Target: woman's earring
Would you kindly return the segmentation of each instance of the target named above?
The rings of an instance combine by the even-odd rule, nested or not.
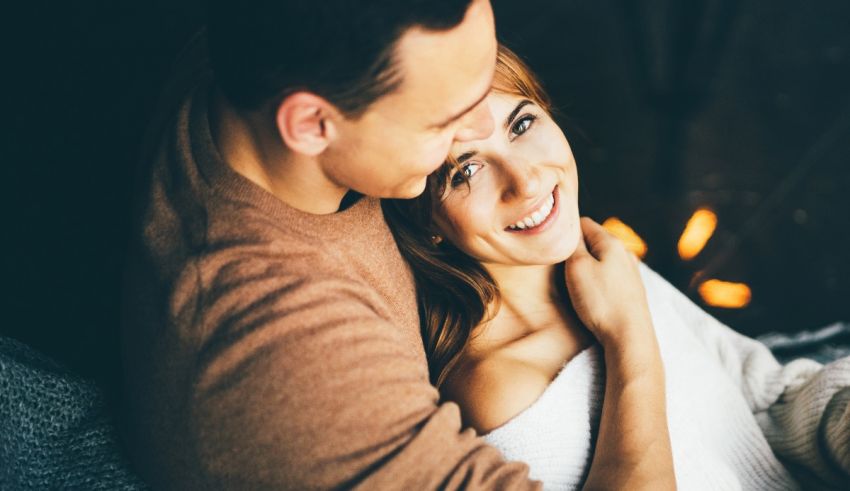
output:
[[[443,240],[441,236],[437,234],[435,234],[431,236],[431,241],[433,245],[439,245],[442,241]]]

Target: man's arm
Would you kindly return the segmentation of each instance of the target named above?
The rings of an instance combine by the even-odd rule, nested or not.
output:
[[[383,320],[359,296],[354,286],[335,280],[299,279],[268,273],[269,269],[242,265],[229,271],[245,271],[209,287],[200,307],[207,333],[201,346],[189,406],[189,430],[204,476],[198,487],[291,489],[353,487],[378,489],[539,489],[539,484],[529,481],[525,464],[504,462],[499,452],[475,436],[472,430],[461,431],[459,409],[453,404],[438,405],[438,392],[430,385],[424,359],[405,346],[397,327]]]

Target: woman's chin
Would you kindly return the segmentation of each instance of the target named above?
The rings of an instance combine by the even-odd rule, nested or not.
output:
[[[554,265],[559,264],[565,261],[574,254],[577,247],[579,238],[578,234],[569,233],[561,237],[557,243],[552,244],[550,248],[543,249],[539,249],[535,251],[524,251],[527,261],[523,261],[524,264],[531,265]]]
[[[549,264],[558,264],[563,262],[570,258],[575,252],[577,247],[578,241],[576,236],[576,238],[563,246],[557,253],[553,255],[551,260],[546,262]]]
[[[573,255],[581,238],[580,221],[577,210],[573,213],[565,214],[560,218],[566,223],[560,224],[561,233],[553,245],[553,256],[557,259],[552,263],[556,264],[564,261]]]
[[[536,244],[525,244],[521,251],[521,256],[525,259],[517,262],[521,264],[534,265],[554,265],[565,261],[574,254],[581,238],[578,214],[574,216],[563,216],[558,218],[567,219],[565,224],[557,224],[560,234],[553,230],[549,231],[550,240]]]

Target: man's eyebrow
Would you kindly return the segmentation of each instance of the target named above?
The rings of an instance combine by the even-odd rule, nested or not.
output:
[[[457,165],[461,165],[462,164],[467,160],[475,156],[478,152],[477,150],[472,150],[464,153],[459,156],[455,159],[457,163]]]
[[[516,106],[504,121],[504,129],[507,130],[514,119],[524,106],[529,104],[533,104],[533,102],[527,99],[525,99],[520,102]]]
[[[533,104],[533,101],[525,99],[520,101],[507,117],[504,122],[505,129],[507,129],[525,105]],[[457,165],[462,165],[467,160],[478,154],[478,150],[470,150],[462,154],[455,159]]]
[[[490,90],[488,85],[488,90],[472,104],[466,108],[462,111],[448,118],[442,122],[432,125],[433,128],[441,128],[447,126],[453,122],[459,119],[469,112],[477,106],[490,94]]]

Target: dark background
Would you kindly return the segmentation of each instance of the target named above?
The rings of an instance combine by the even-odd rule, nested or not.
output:
[[[750,306],[736,310],[705,308],[718,318],[752,337],[767,331],[795,331],[850,319],[850,197],[850,3],[845,0],[798,1],[554,0],[495,0],[498,34],[532,65],[555,100],[579,163],[583,212],[599,220],[618,215],[649,243],[647,262],[700,303],[689,283],[696,272],[704,270],[707,277],[748,283],[754,292]],[[31,3],[27,10],[4,14],[3,44],[3,276],[5,287],[1,333],[23,341],[110,387],[120,379],[117,345],[119,286],[128,225],[134,156],[157,93],[177,50],[203,21],[201,2],[88,1],[73,3]],[[719,216],[718,231],[698,258],[686,263],[679,260],[674,247],[686,221],[697,206],[711,206]]]

